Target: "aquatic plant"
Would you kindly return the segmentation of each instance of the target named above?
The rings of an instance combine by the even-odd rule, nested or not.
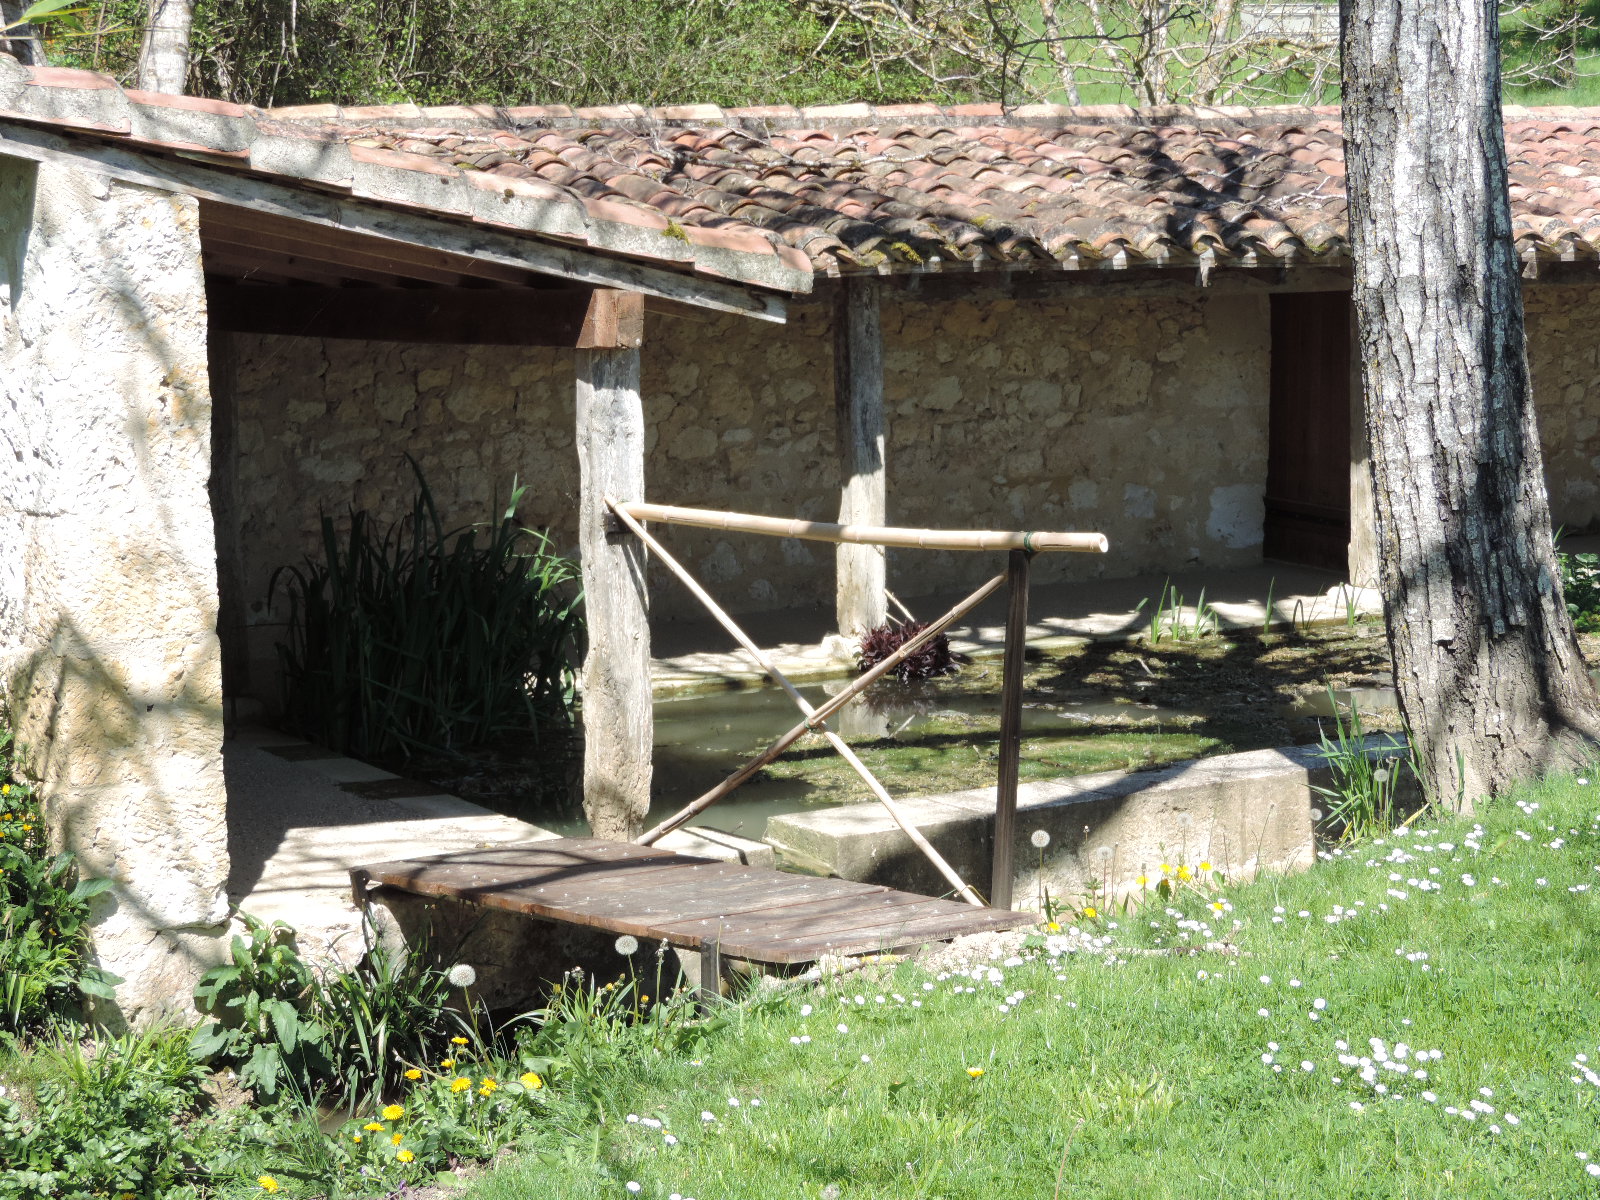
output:
[[[956,672],[965,657],[951,652],[948,636],[941,632],[896,666],[892,674],[904,684]],[[926,623],[889,621],[862,635],[857,655],[858,668],[864,672],[888,657],[928,627]]]

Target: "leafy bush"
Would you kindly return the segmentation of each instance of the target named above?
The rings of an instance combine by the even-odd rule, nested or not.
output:
[[[229,962],[207,971],[195,989],[196,1006],[210,1017],[192,1032],[188,1048],[195,1059],[234,1067],[242,1084],[266,1099],[274,1098],[285,1083],[308,1085],[332,1071],[324,1046],[325,1031],[312,1015],[317,982],[309,966],[299,957],[293,929],[280,921],[267,925],[247,914],[239,914],[249,939],[233,936]]]
[[[952,652],[947,635],[940,632],[895,667],[892,673],[901,683],[908,683],[956,672],[965,658]],[[901,622],[891,621],[865,632],[861,637],[857,653],[857,669],[864,672],[888,657],[927,628],[927,622]]]
[[[9,733],[0,727],[0,1031],[18,1032],[76,1005],[80,992],[110,998],[117,979],[86,962],[89,900],[110,886],[108,879],[78,880],[74,855],[68,852],[51,854],[42,812],[32,788],[12,773]]]
[[[1567,608],[1576,629],[1581,632],[1600,632],[1600,553],[1559,553],[1558,558]]]
[[[59,1197],[65,1200],[113,1195],[162,1196],[186,1178],[194,1148],[185,1135],[182,1119],[196,1107],[203,1076],[187,1055],[181,1033],[154,1031],[100,1042],[91,1053],[74,1040],[35,1051],[53,1058],[51,1074],[35,1089],[32,1117],[11,1097],[0,1097],[0,1197]]]
[[[267,925],[246,913],[238,913],[248,937],[233,937],[230,962],[205,973],[195,991],[196,1005],[211,1017],[192,1034],[189,1046],[194,1059],[235,1068],[241,1084],[254,1090],[259,1098],[273,1101],[284,1089],[303,1098],[323,1094],[353,1108],[394,1093],[407,1069],[427,1059],[429,1047],[470,1031],[461,1016],[449,1007],[452,993],[447,974],[428,965],[420,951],[393,951],[372,943],[356,969],[318,974],[300,957],[292,928],[280,921]]]
[[[552,552],[548,538],[517,526],[514,516],[524,490],[514,486],[508,506],[496,522],[445,531],[422,473],[412,461],[418,487],[410,517],[379,534],[369,514],[353,510],[342,545],[331,518],[322,518],[323,560],[274,572],[269,596],[283,576],[289,601],[288,644],[280,646],[288,724],[333,749],[363,754],[455,751],[509,733],[537,733],[541,720],[569,720],[573,693],[571,655],[580,626],[572,563]]]

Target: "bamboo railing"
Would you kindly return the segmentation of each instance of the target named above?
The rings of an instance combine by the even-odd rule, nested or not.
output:
[[[1008,582],[1011,590],[1005,644],[994,857],[990,904],[1008,908],[1011,903],[1015,816],[1020,748],[1021,687],[1026,632],[1028,565],[1035,553],[1053,551],[1105,553],[1108,539],[1097,533],[958,531],[843,525],[617,500],[606,496],[605,502],[620,524],[644,543],[737,641],[761,669],[787,692],[805,718],[728,778],[634,840],[649,845],[734,791],[808,732],[817,732],[854,769],[901,829],[964,899],[977,906],[984,902],[927,839],[845,741],[826,727],[826,719]],[[822,705],[814,707],[663,545],[642,524],[647,520],[721,530],[840,543],[947,550],[1009,550],[1008,572],[994,577]]]

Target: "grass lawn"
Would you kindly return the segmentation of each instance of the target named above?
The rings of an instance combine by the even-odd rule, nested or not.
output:
[[[581,1147],[509,1160],[474,1182],[470,1200],[608,1196],[710,1200],[939,1197],[1600,1197],[1600,1074],[1600,959],[1600,783],[1562,778],[1495,805],[1475,823],[1421,820],[1423,827],[1337,852],[1308,873],[1236,887],[1185,888],[1140,910],[1087,921],[1009,958],[956,974],[901,965],[731,1007],[727,1025],[687,1051],[620,1055],[572,1086],[593,1090],[599,1128]]]

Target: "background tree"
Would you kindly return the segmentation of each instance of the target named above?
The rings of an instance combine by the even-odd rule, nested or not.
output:
[[[1512,246],[1496,14],[1494,0],[1345,0],[1343,8],[1343,95],[1356,314],[1375,487],[1382,581],[1396,687],[1433,795],[1467,802],[1560,764],[1592,757],[1600,732],[1596,693],[1577,648],[1556,565],[1525,349],[1518,263]]]
[[[191,31],[194,14],[194,0],[149,0],[147,17],[143,25],[143,38],[138,63],[136,85],[140,90],[178,94],[184,92],[189,69]]]

